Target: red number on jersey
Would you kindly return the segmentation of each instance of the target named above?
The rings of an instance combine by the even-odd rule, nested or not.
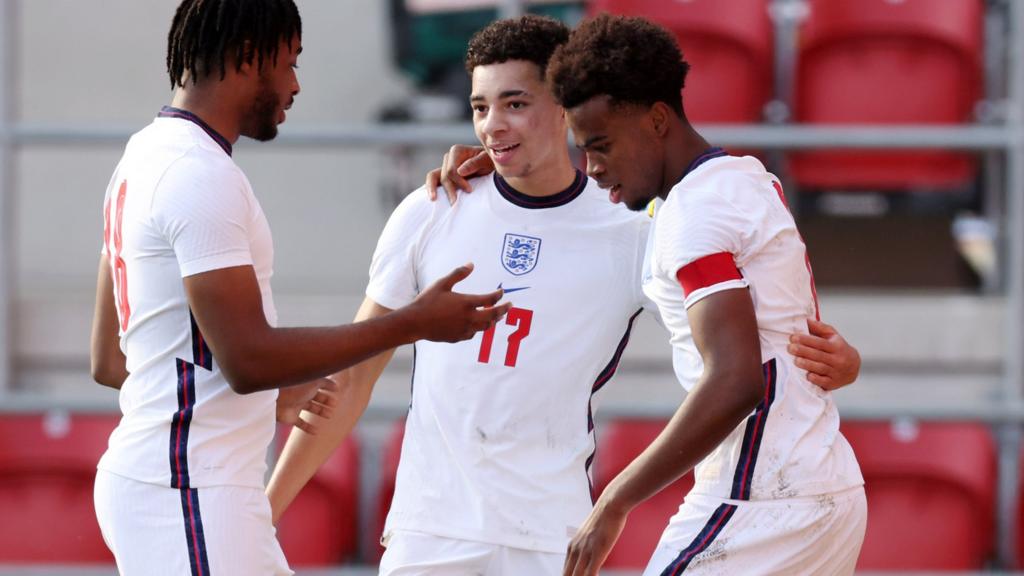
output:
[[[122,257],[123,236],[122,231],[125,198],[127,189],[127,182],[123,181],[120,187],[115,204],[115,213],[113,229],[113,250],[108,246],[111,262],[116,304],[120,321],[120,326],[122,331],[126,330],[131,312],[128,300],[127,277],[126,265]],[[105,242],[110,238],[110,231],[107,227],[109,217],[105,212]]]
[[[509,367],[515,367],[517,360],[521,341],[529,334],[532,321],[533,311],[514,307],[507,312],[505,323],[510,326],[517,326],[516,330],[509,335],[504,364]],[[495,327],[493,326],[484,332],[478,357],[479,363],[488,363],[489,361],[495,333]]]
[[[805,243],[805,262],[810,278],[810,286],[815,308],[815,319],[820,321],[820,310],[813,271],[810,262],[809,255],[806,250],[806,242],[803,241],[802,235],[800,235],[801,241]],[[786,208],[789,209],[788,203],[785,196],[782,188],[779,182],[773,180],[773,185],[775,188],[781,201]]]

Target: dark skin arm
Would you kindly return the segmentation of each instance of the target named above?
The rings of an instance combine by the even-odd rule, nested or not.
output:
[[[749,291],[745,289],[730,289],[708,296],[689,308],[688,315],[695,343],[704,361],[704,373],[662,432],[651,445],[611,482],[598,500],[592,512],[570,544],[564,570],[565,576],[596,576],[621,532],[630,511],[690,470],[726,438],[756,407],[764,395],[760,345],[755,314]]]
[[[494,165],[484,148],[477,146],[453,145],[443,158],[442,166],[429,172],[426,177],[425,185],[430,200],[436,200],[439,186],[443,188],[451,204],[455,203],[459,189],[467,193],[472,191],[468,178],[485,175],[494,171]]]
[[[113,293],[113,284],[108,257],[104,254],[100,260],[98,273],[96,297],[91,335],[90,350],[91,376],[97,383],[119,390],[128,375],[126,367],[126,358],[120,349],[118,320]]]
[[[464,340],[489,327],[506,312],[510,304],[495,306],[502,294],[498,291],[483,295],[469,295],[452,292],[452,287],[471,272],[472,266],[462,266],[424,290],[412,304],[382,317],[355,324],[327,327],[301,328],[273,328],[266,321],[256,277],[252,266],[240,266],[201,273],[184,279],[185,291],[197,323],[231,388],[241,394],[304,383],[339,371],[386,350],[422,339],[449,342]]]

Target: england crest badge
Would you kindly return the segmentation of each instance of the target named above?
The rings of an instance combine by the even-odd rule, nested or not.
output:
[[[531,272],[537,263],[542,239],[521,235],[506,233],[502,254],[502,263],[505,269],[514,275],[520,276]]]

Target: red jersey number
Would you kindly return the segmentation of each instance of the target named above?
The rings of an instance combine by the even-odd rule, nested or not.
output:
[[[508,336],[504,365],[508,367],[516,367],[521,341],[529,335],[532,321],[533,311],[514,307],[508,311],[504,322],[510,326],[514,326],[518,328]],[[489,363],[495,332],[495,325],[484,332],[478,357],[479,363]]]
[[[131,313],[130,306],[128,301],[127,272],[125,263],[122,257],[123,239],[123,226],[124,206],[127,189],[127,181],[123,181],[120,187],[114,205],[113,229],[108,228],[109,224],[109,206],[105,214],[105,227],[104,234],[108,247],[110,258],[116,305],[120,322],[120,327],[123,332],[127,328]]]

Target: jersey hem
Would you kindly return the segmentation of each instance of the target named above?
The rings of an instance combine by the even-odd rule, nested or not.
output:
[[[434,526],[413,526],[400,524],[386,526],[382,538],[386,539],[392,532],[401,531],[417,532],[437,537],[457,539],[530,551],[550,553],[564,553],[569,543],[569,538],[562,538],[558,546],[546,546],[541,540],[533,539],[490,537],[481,535],[479,531],[450,529]]]
[[[171,490],[171,474],[156,476],[137,474],[127,469],[112,465],[106,462],[102,458],[95,469],[113,474],[133,481],[167,488]],[[262,481],[256,482],[232,481],[190,481],[188,488],[233,487],[265,489],[265,485]],[[258,476],[261,480],[265,474],[261,472]]]

